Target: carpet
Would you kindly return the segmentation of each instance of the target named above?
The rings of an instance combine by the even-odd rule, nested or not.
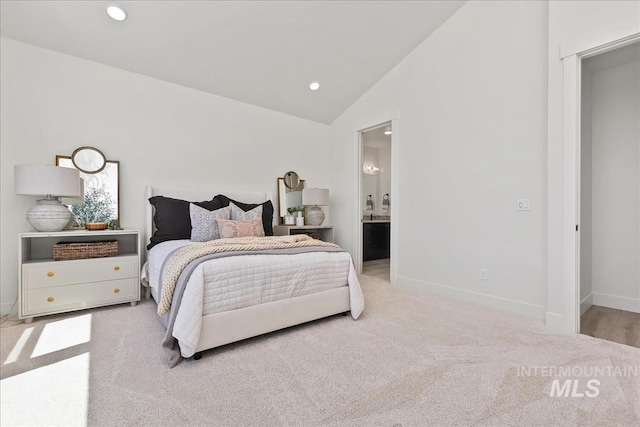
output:
[[[348,316],[335,316],[207,351],[199,361],[190,359],[169,370],[161,344],[163,333],[152,301],[143,301],[137,306],[121,305],[34,319],[33,323],[0,328],[0,423],[4,426],[22,425],[163,426],[363,426],[541,425],[568,426],[640,425],[640,349],[580,335],[551,333],[535,320],[414,289],[395,287],[384,281],[362,275],[361,282],[366,301],[365,311],[357,322]]]

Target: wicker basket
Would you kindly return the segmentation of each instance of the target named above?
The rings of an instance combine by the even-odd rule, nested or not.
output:
[[[55,261],[62,260],[66,260],[83,259],[105,257],[117,256],[118,252],[118,241],[114,240],[110,240],[106,241],[78,242],[59,242],[53,245],[53,258]]]

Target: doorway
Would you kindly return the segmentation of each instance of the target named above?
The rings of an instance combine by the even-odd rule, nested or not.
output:
[[[578,201],[577,268],[579,313],[577,330],[581,333],[624,344],[640,347],[640,108],[640,41],[601,53],[583,57],[580,66],[580,115],[577,177]]]
[[[357,131],[358,154],[357,231],[356,235],[358,252],[356,266],[358,273],[393,283],[395,268],[395,231],[396,227],[393,212],[397,212],[397,199],[396,184],[397,168],[395,167],[397,147],[397,120],[391,120]]]

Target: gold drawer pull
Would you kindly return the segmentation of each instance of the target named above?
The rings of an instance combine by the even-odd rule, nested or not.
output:
[[[50,271],[47,273],[48,278],[49,277],[53,277],[54,276],[54,272]]]
[[[116,265],[115,267],[114,265],[114,270],[117,271],[121,268],[120,267]]]
[[[121,291],[120,290],[119,288],[115,288],[113,292],[116,294],[117,294]]]
[[[53,302],[54,301],[54,297],[51,296],[47,298],[48,303],[49,302]]]

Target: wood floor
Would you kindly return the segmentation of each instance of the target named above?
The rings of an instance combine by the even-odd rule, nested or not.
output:
[[[368,261],[363,262],[362,273],[364,275],[374,277],[388,281],[390,281],[390,260],[389,258],[383,259]]]
[[[628,345],[640,348],[640,313],[636,313],[598,306],[593,305],[581,317],[581,333],[606,340]]]

